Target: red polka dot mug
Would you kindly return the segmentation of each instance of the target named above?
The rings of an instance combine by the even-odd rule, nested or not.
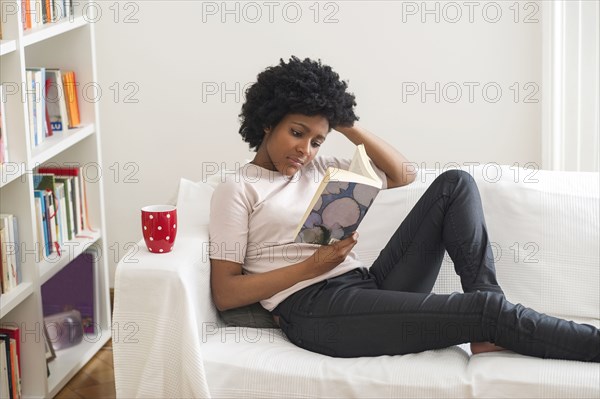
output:
[[[149,251],[153,253],[169,253],[173,248],[177,230],[177,210],[175,206],[169,205],[152,205],[141,208],[142,229],[145,242]]]

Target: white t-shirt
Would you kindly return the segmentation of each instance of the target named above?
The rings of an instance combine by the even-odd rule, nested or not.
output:
[[[242,264],[243,274],[262,273],[300,262],[312,255],[319,245],[294,242],[294,233],[329,165],[348,170],[351,160],[318,156],[292,177],[251,164],[242,165],[234,174],[226,175],[224,181],[218,185],[212,196],[209,229],[210,243],[208,256],[212,259],[226,260]],[[271,311],[288,296],[312,284],[347,272],[362,265],[352,250],[344,261],[332,270],[315,278],[302,281],[260,302],[265,309]],[[382,180],[385,188],[387,183],[386,175],[372,163],[374,170]]]

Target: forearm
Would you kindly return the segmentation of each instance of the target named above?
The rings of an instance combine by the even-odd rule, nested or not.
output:
[[[363,144],[367,153],[376,166],[384,172],[388,178],[388,188],[403,186],[412,183],[415,179],[415,169],[408,159],[393,147],[382,139],[355,123],[352,127],[336,127],[336,130],[343,134],[352,142],[356,145]]]
[[[299,282],[318,276],[315,268],[311,268],[312,262],[310,258],[302,262],[269,271],[264,273],[252,274],[241,274],[233,275],[226,279],[226,284],[218,284],[219,290],[213,283],[213,297],[220,311],[252,304],[271,297],[277,293],[291,287]]]
[[[218,260],[211,266],[211,281],[213,298],[218,309],[225,310],[251,304],[271,297],[277,293],[291,287],[299,282],[317,277],[333,269],[343,262],[358,240],[358,233],[354,232],[350,237],[330,245],[321,246],[310,256],[301,262],[269,271],[264,273],[245,275],[241,273],[242,269],[240,264],[229,263],[230,269],[226,266],[219,268]]]

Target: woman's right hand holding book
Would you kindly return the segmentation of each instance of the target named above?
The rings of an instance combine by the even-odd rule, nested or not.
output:
[[[330,245],[321,246],[310,256],[301,262],[262,273],[248,274],[243,274],[242,264],[225,260],[211,259],[211,284],[213,300],[218,310],[222,311],[250,304],[269,298],[279,292],[288,288],[301,281],[317,277],[333,269],[343,262],[357,242],[359,233],[355,232],[350,236],[343,240],[338,241]]]
[[[341,240],[329,245],[323,245],[318,248],[310,258],[306,259],[314,263],[311,268],[315,275],[315,277],[325,273],[333,269],[345,260],[350,252],[357,243],[358,238],[358,234],[355,230],[348,238]]]

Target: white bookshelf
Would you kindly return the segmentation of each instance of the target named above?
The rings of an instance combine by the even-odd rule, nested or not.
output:
[[[0,56],[2,56],[11,52],[16,51],[16,41],[14,40],[0,40]]]
[[[66,243],[60,257],[53,253],[52,259],[40,257],[32,250],[41,239],[37,236],[33,190],[32,170],[38,166],[74,163],[84,166],[88,164],[101,171],[101,152],[97,102],[86,101],[78,91],[81,124],[79,128],[56,134],[35,148],[31,142],[27,104],[20,91],[16,94],[7,94],[4,106],[6,121],[6,135],[9,162],[0,168],[0,213],[14,214],[18,218],[20,245],[30,252],[21,251],[22,283],[0,297],[0,323],[17,323],[21,331],[21,380],[23,397],[40,398],[53,398],[111,337],[111,324],[106,237],[102,173],[92,180],[85,180],[91,230],[81,233],[78,238]],[[43,67],[75,71],[78,82],[97,82],[94,25],[86,20],[83,12],[88,1],[76,2],[74,17],[31,30],[22,31],[20,1],[0,0],[3,38],[0,42],[0,77],[2,85],[24,88],[26,68]],[[41,286],[90,245],[99,249],[98,269],[94,272],[97,333],[85,336],[82,344],[56,352],[56,358],[47,364],[42,333],[43,320]],[[6,13],[17,8],[19,12]]]
[[[4,316],[10,312],[20,303],[26,298],[33,293],[33,284],[30,282],[26,282],[24,281],[15,288],[5,294],[2,294],[2,302],[0,312],[0,317],[4,318]]]
[[[43,143],[33,149],[32,152],[31,161],[32,165],[40,165],[53,158],[82,140],[96,133],[95,124],[91,124],[74,129],[69,129],[68,133],[55,135],[46,139]]]

